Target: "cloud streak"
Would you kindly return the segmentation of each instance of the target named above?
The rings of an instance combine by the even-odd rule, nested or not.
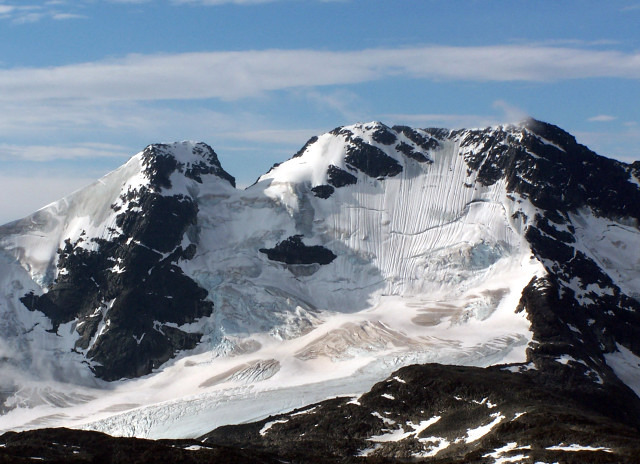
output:
[[[571,48],[523,46],[464,47],[427,46],[402,49],[373,49],[354,51],[280,50],[190,53],[155,55],[132,55],[119,59],[46,68],[0,69],[0,101],[26,101],[55,99],[93,101],[144,101],[174,99],[180,100],[216,98],[230,100],[256,96],[269,91],[362,83],[391,78],[489,82],[546,82],[576,79],[603,78],[640,79],[640,53],[625,53],[618,51],[599,51]]]
[[[64,159],[71,159],[112,157],[125,159],[132,154],[124,147],[112,144],[92,143],[82,143],[77,144],[58,146],[28,145],[20,145],[0,144],[0,159],[9,160],[46,161]]]
[[[63,2],[51,1],[38,4],[34,1],[25,5],[23,1],[20,5],[0,3],[0,20],[9,20],[16,24],[24,24],[35,23],[46,18],[57,20],[84,19],[86,16],[73,12],[60,10],[63,8],[68,10],[70,7]]]
[[[588,119],[589,122],[609,122],[613,121],[617,119],[617,117],[610,115],[601,114],[601,115],[594,116],[589,118]]]
[[[190,4],[195,5],[212,6],[216,6],[225,4],[246,5],[251,5],[268,3],[272,3],[284,0],[172,0],[172,3],[178,5]]]

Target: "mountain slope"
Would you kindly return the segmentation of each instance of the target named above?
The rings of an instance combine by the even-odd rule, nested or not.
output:
[[[333,396],[364,392],[402,365],[426,363],[484,366],[506,363],[514,373],[531,373],[541,384],[576,394],[617,397],[615,410],[625,424],[635,424],[637,398],[629,387],[640,391],[638,297],[640,293],[640,192],[637,167],[597,156],[559,128],[536,120],[517,125],[474,130],[416,129],[372,123],[343,127],[311,139],[293,158],[275,167],[245,191],[236,190],[211,149],[203,144],[153,145],[99,182],[20,221],[0,227],[0,243],[7,266],[0,271],[5,287],[15,289],[1,295],[3,368],[21,375],[3,388],[7,396],[0,428],[28,428],[52,424],[79,425],[116,434],[152,437],[196,437],[220,425],[259,419]]]

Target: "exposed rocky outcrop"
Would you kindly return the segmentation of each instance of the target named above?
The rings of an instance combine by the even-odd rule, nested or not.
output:
[[[637,440],[640,423],[640,400],[627,392],[613,405],[607,393],[594,388],[574,396],[566,386],[534,370],[514,374],[513,367],[498,366],[487,368],[433,365],[404,367],[360,397],[333,399],[249,424],[221,427],[202,437],[206,444],[223,444],[259,451],[271,451],[291,462],[329,461],[350,462],[359,459],[366,462],[380,460],[391,462],[421,461],[439,463],[475,463],[502,462],[520,455],[517,462],[616,463],[636,463],[640,445]],[[628,422],[618,420],[626,407]]]
[[[260,249],[260,252],[266,254],[270,260],[290,264],[316,264],[325,265],[330,263],[337,257],[332,251],[322,246],[316,245],[312,246],[308,246],[303,243],[301,234],[290,237],[283,241],[278,243],[273,249]]]

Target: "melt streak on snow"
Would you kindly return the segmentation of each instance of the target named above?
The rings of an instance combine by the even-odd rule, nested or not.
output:
[[[81,357],[70,352],[77,337],[73,322],[60,327],[59,336],[48,333],[46,319],[28,311],[16,300],[30,289],[38,290],[55,277],[55,251],[66,238],[76,239],[84,231],[90,237],[108,238],[114,225],[110,205],[130,186],[144,183],[138,157],[93,185],[47,207],[23,221],[5,227],[0,244],[21,263],[1,267],[2,282],[21,288],[1,303],[3,321],[12,316],[11,328],[32,334],[28,349],[34,359],[15,361],[23,369],[33,369],[38,349],[66,353],[58,362],[71,374],[43,382],[37,366],[32,379],[18,380],[14,386],[23,402],[0,418],[0,430],[50,426],[81,426],[114,434],[147,437],[195,437],[223,424],[255,420],[334,396],[359,394],[404,364],[431,362],[479,366],[525,361],[525,350],[531,335],[525,313],[514,312],[525,284],[545,272],[522,237],[526,224],[512,215],[528,205],[507,196],[503,181],[487,187],[475,182],[475,173],[469,173],[456,138],[424,153],[433,163],[420,163],[371,138],[375,124],[347,127],[356,136],[385,152],[403,167],[395,177],[375,178],[349,168],[345,161],[346,140],[330,133],[322,136],[301,155],[278,166],[245,191],[236,190],[215,175],[203,175],[203,184],[183,183],[179,177],[172,178],[173,190],[193,195],[198,205],[198,230],[183,239],[198,246],[194,259],[179,262],[185,273],[209,291],[216,308],[211,316],[179,328],[205,334],[199,346],[164,365],[151,376],[108,383],[93,380]],[[290,265],[271,261],[257,249],[271,248],[292,235],[302,235],[306,246],[323,245],[338,256],[330,265]],[[309,189],[327,183],[327,167],[332,164],[357,176],[357,183],[340,187],[327,199],[316,197]],[[52,401],[51,396],[70,391],[83,392],[82,403]],[[176,156],[188,156],[189,150],[176,150]],[[2,344],[11,344],[17,337],[7,337]],[[399,141],[411,142],[399,133]]]

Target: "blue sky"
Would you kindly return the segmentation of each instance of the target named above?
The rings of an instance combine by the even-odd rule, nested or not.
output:
[[[640,0],[537,0],[458,0],[73,0],[0,0],[0,224],[23,216],[113,170],[149,143],[199,139],[210,144],[241,187],[250,184],[273,164],[289,158],[312,136],[341,125],[373,120],[424,127],[478,127],[516,121],[528,115],[562,126],[599,154],[627,161],[640,158]]]

